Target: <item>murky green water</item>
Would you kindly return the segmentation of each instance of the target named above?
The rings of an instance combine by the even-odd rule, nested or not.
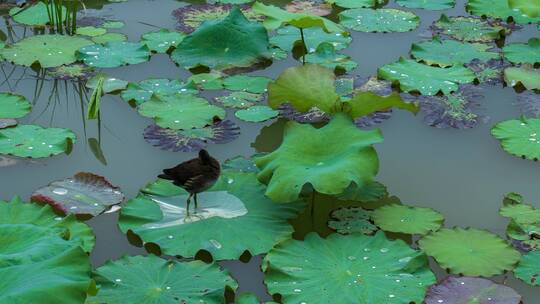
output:
[[[503,195],[509,192],[519,192],[532,202],[540,200],[540,171],[537,163],[516,158],[504,152],[488,131],[495,122],[520,116],[517,107],[513,105],[516,95],[511,88],[485,87],[483,104],[484,113],[491,118],[490,122],[470,130],[438,129],[426,126],[419,117],[413,117],[407,113],[396,111],[391,119],[380,125],[386,141],[376,146],[381,163],[378,179],[387,186],[391,194],[399,197],[404,203],[435,208],[446,216],[446,227],[454,226],[484,228],[504,236],[507,221],[498,215],[498,211]],[[193,153],[175,153],[160,150],[143,141],[142,132],[152,121],[141,116],[118,96],[105,95],[101,109],[102,113],[101,148],[108,164],[104,165],[93,155],[86,139],[98,137],[97,122],[91,121],[86,123],[86,138],[81,116],[80,103],[70,83],[58,82],[56,92],[52,91],[55,82],[45,81],[32,112],[21,122],[72,129],[80,137],[71,154],[35,161],[24,161],[12,166],[0,167],[0,199],[8,199],[15,195],[28,199],[32,191],[53,181],[65,178],[83,170],[107,177],[112,183],[121,187],[127,197],[133,197],[143,185],[154,179],[161,169],[193,157]],[[442,12],[414,10],[422,19],[421,28],[409,33],[375,34],[352,33],[353,43],[343,51],[359,63],[359,68],[352,73],[364,76],[375,75],[377,68],[407,55],[412,43],[422,40],[422,35],[433,21],[438,19]],[[126,27],[117,30],[128,35],[130,41],[138,41],[141,34],[155,29],[151,24],[157,27],[174,28],[175,22],[169,12],[185,4],[177,1],[163,0],[155,1],[131,0],[125,3],[107,5],[103,8],[116,18],[126,22]],[[92,254],[93,266],[103,265],[104,261],[126,255],[143,254],[145,250],[131,246],[116,226],[117,214],[107,214],[88,221],[97,236],[97,244]],[[190,73],[174,65],[167,55],[157,54],[147,63],[107,70],[110,75],[130,81],[138,81],[150,78],[186,78]],[[222,160],[239,155],[252,155],[255,151],[252,145],[264,124],[254,124],[237,121],[242,133],[240,139],[225,145],[213,145],[208,148],[211,154]],[[252,291],[264,297],[263,275],[258,270],[260,258],[255,258],[248,264],[233,261],[221,263],[231,271],[240,284],[240,291]],[[8,80],[0,73],[0,91],[13,91],[33,100],[36,87],[42,86],[32,70],[18,67]],[[534,289],[511,278],[509,284],[524,296],[524,303],[539,303],[540,289]],[[278,123],[256,142],[260,149],[267,150],[276,145],[282,133]],[[298,63],[292,60],[278,61],[267,70],[251,73],[275,78],[287,67]],[[512,34],[506,42],[526,42],[529,38],[538,34],[536,27],[531,26]],[[459,1],[455,9],[443,12],[448,15],[464,15],[464,1]],[[14,67],[4,62],[3,69],[9,74]],[[21,37],[25,31],[15,25],[15,32]],[[204,92],[205,97],[218,96],[215,92]]]

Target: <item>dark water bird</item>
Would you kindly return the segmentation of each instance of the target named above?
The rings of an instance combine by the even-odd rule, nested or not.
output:
[[[172,180],[174,184],[186,190],[189,194],[187,201],[186,213],[189,215],[189,207],[192,197],[194,197],[195,209],[198,207],[197,194],[205,191],[214,185],[219,177],[221,169],[219,161],[209,155],[207,151],[202,148],[199,152],[198,157],[184,162],[172,168],[166,169],[158,177],[163,179]]]

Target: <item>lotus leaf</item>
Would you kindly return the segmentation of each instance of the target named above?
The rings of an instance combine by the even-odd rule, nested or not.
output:
[[[389,1],[381,0],[324,0],[328,3],[330,3],[338,6],[344,8],[368,8],[381,6],[387,3]]]
[[[227,160],[222,164],[222,168],[230,171],[234,171],[246,173],[255,173],[259,172],[259,170],[254,162],[251,158],[247,158],[242,156],[238,156]]]
[[[341,234],[361,233],[366,234],[372,234],[379,229],[370,222],[371,215],[371,211],[364,210],[360,207],[343,207],[332,211],[330,218],[331,218],[328,222],[328,227],[333,230]]]
[[[101,27],[108,29],[119,29],[124,27],[125,25],[125,23],[121,21],[107,21],[103,23],[102,22]]]
[[[536,0],[509,0],[508,3],[510,8],[515,10],[516,9],[522,12],[526,15],[530,17],[536,17],[540,15],[540,1]]]
[[[211,124],[216,116],[223,120],[226,114],[224,109],[209,104],[205,99],[187,94],[176,94],[174,95],[160,95],[138,106],[139,113],[143,116],[153,118],[158,126],[175,130],[182,129],[200,128]]]
[[[313,233],[308,234],[303,241],[289,240],[279,244],[266,255],[263,266],[266,272],[265,282],[271,294],[280,293],[283,304],[300,303],[331,303],[340,298],[342,302],[363,304],[380,303],[394,303],[405,304],[422,302],[428,286],[435,283],[435,278],[429,267],[425,255],[412,249],[401,240],[389,241],[380,231],[374,236],[355,234],[345,236],[333,234],[324,239]]]
[[[462,66],[454,66],[444,69],[425,65],[409,59],[401,58],[398,62],[386,65],[380,68],[378,72],[380,77],[392,81],[398,81],[401,89],[406,92],[417,91],[424,95],[435,95],[440,91],[447,94],[457,90],[460,84],[470,83],[474,81],[475,77],[474,73],[469,69]]]
[[[540,117],[540,94],[536,93],[532,91],[527,91],[518,95],[516,104],[518,105],[521,111],[525,116],[532,117],[536,117],[536,118]]]
[[[18,95],[11,93],[5,92],[7,93],[0,93],[0,119],[19,118],[23,117],[28,114],[31,110],[32,106],[31,105],[24,96]]]
[[[337,198],[341,200],[352,201],[371,202],[378,201],[388,196],[388,192],[386,186],[376,181],[372,181],[367,183],[362,187],[353,186],[348,188],[341,194]]]
[[[127,36],[123,34],[119,33],[106,33],[106,34],[92,38],[92,41],[99,44],[105,44],[111,42],[118,42],[127,41]]]
[[[200,261],[184,262],[169,261],[152,255],[147,256],[126,256],[120,259],[106,264],[96,269],[94,276],[97,284],[101,287],[96,297],[91,297],[84,303],[89,304],[100,304],[105,303],[109,304],[138,303],[142,304],[161,303],[200,303],[215,304],[224,303],[224,295],[226,287],[233,289],[237,289],[237,284],[227,271],[223,271],[215,264],[206,264]]]
[[[363,32],[406,32],[416,29],[420,23],[420,18],[411,12],[395,9],[380,9],[358,8],[344,11],[339,14],[340,24],[352,30]]]
[[[270,78],[259,76],[255,76],[238,75],[225,78],[223,82],[223,86],[228,90],[237,91],[243,91],[253,93],[262,93],[266,92],[268,83],[272,80]]]
[[[235,112],[235,115],[238,119],[249,122],[260,122],[268,120],[276,117],[279,115],[279,111],[274,110],[267,106],[263,106],[258,105],[252,106],[246,109],[239,110]]]
[[[153,95],[195,94],[199,91],[190,83],[185,83],[178,80],[160,79],[148,79],[135,83],[129,83],[126,90],[122,91],[121,98],[127,102],[134,101],[138,105],[150,100]]]
[[[188,82],[192,83],[202,90],[219,90],[223,89],[223,75],[219,73],[215,72],[209,73],[203,73],[194,75],[189,78]]]
[[[122,208],[119,223],[122,231],[132,230],[146,242],[153,242],[158,244],[164,254],[192,257],[200,250],[205,250],[211,253],[215,260],[236,259],[246,250],[255,255],[267,252],[277,243],[290,238],[293,230],[286,220],[296,217],[299,211],[305,206],[301,203],[289,204],[275,204],[264,195],[265,187],[258,182],[254,173],[246,173],[232,172],[224,170],[216,185],[209,191],[199,194],[199,208],[196,213],[186,217],[185,206],[187,195],[183,190],[167,182],[168,187],[155,188],[155,183],[143,189],[146,193],[151,192],[155,195],[145,194],[131,200]],[[157,193],[170,196],[158,196]]]
[[[521,296],[513,289],[507,286],[495,283],[487,279],[471,277],[449,277],[440,283],[431,287],[428,291],[425,301],[426,304],[452,303],[457,304],[470,304],[475,303],[482,304],[487,303],[514,304],[521,304]]]
[[[451,16],[449,17],[443,14],[439,20],[434,23],[432,28],[435,34],[445,35],[455,39],[467,42],[490,42],[499,39],[504,36],[506,29],[500,25],[494,24],[488,20],[473,17]]]
[[[216,122],[206,127],[183,130],[179,130],[165,129],[155,125],[151,125],[144,130],[144,139],[152,145],[164,150],[176,152],[189,152],[198,151],[210,144],[224,144],[235,140],[240,134],[238,126],[229,120],[225,120]]]
[[[92,44],[92,42],[80,37],[60,35],[38,35],[26,38],[10,46],[0,50],[0,55],[9,61],[19,65],[30,66],[37,63],[42,68],[56,67],[62,65],[73,63],[77,60],[75,54],[78,49]]]
[[[352,60],[350,56],[345,55],[336,53],[334,46],[330,43],[324,42],[319,45],[314,53],[309,54],[305,56],[305,61],[309,63],[321,65],[322,66],[335,71],[336,72],[349,72],[357,67],[359,65],[354,61]]]
[[[509,0],[469,0],[466,7],[467,11],[474,15],[481,16],[485,16],[505,20],[511,17],[517,23],[522,24],[540,22],[540,16],[530,17],[523,13],[518,10],[511,9],[509,5]]]
[[[90,66],[101,68],[110,68],[130,64],[136,64],[148,61],[150,57],[150,52],[147,46],[140,43],[126,42],[108,42],[103,45],[96,44],[83,47],[78,50],[77,53],[78,58],[86,64]]]
[[[250,107],[256,104],[261,101],[263,96],[260,94],[256,94],[240,91],[238,92],[233,92],[226,96],[216,97],[215,100],[220,103],[224,106],[228,108],[234,108],[245,109]]]
[[[103,78],[102,88],[102,92],[106,94],[106,93],[110,93],[117,92],[123,90],[128,86],[128,82],[117,78],[111,77],[106,74],[102,73],[98,73],[98,74],[88,80],[85,87],[92,89],[96,89],[99,79]]]
[[[505,198],[503,207],[498,211],[502,216],[510,218],[518,224],[535,224],[540,222],[540,209],[537,209],[530,205],[524,204],[522,196],[516,193],[509,193]]]
[[[305,125],[294,122],[288,122],[285,128],[283,141],[280,147],[272,153],[256,158],[256,164],[262,170],[258,175],[259,180],[268,185],[266,195],[276,202],[291,202],[297,199],[304,185],[310,183],[315,191],[325,194],[341,194],[352,182],[361,187],[371,181],[378,170],[378,160],[376,152],[372,145],[381,142],[383,138],[379,130],[367,131],[361,131],[353,124],[351,119],[345,114],[338,114],[325,126],[318,129],[310,125]]]
[[[178,22],[177,28],[183,32],[188,33],[192,32],[204,22],[210,20],[221,20],[226,18],[235,6],[228,4],[200,4],[202,5],[194,4],[192,5],[188,5],[174,10],[172,14]],[[260,20],[261,16],[254,13],[249,6],[239,6],[243,14],[249,19],[255,21]]]
[[[235,67],[248,67],[270,58],[268,50],[269,43],[266,29],[259,23],[249,21],[238,8],[234,8],[231,12],[225,19],[205,22],[194,32],[184,38],[171,55],[172,60],[183,67],[192,68],[202,65],[212,69],[225,69]]]
[[[412,44],[411,53],[412,57],[429,65],[437,65],[442,67],[446,67],[454,65],[461,65],[469,63],[475,59],[482,61],[487,61],[491,59],[496,59],[500,57],[498,53],[486,51],[492,47],[492,46],[476,43],[464,43],[452,40],[447,40],[433,39],[435,40]]]
[[[518,67],[509,67],[504,70],[504,77],[506,82],[512,86],[515,86],[520,84],[524,87],[529,90],[540,90],[540,69],[534,69],[528,66],[524,66]]]
[[[268,30],[274,30],[283,25],[289,25],[303,29],[315,27],[321,28],[326,32],[341,33],[344,35],[348,35],[341,26],[323,17],[308,14],[292,13],[272,5],[267,5],[257,2],[252,6],[252,10],[256,13],[266,16],[266,18],[263,23]]]
[[[511,154],[525,159],[536,160],[540,159],[540,136],[536,135],[540,133],[540,119],[527,118],[523,117],[520,119],[503,121],[494,126],[490,133],[496,138],[501,141],[502,148],[507,152]]]
[[[410,111],[415,114],[420,110],[417,104],[406,102],[402,100],[399,94],[393,93],[387,96],[380,96],[374,93],[368,91],[366,92],[360,92],[349,100],[344,103],[350,107],[349,111],[349,115],[354,118],[365,116],[375,112],[388,110],[394,107]]]
[[[286,9],[288,12],[295,13],[308,14],[320,16],[325,16],[331,14],[332,9],[331,5],[317,1],[318,2],[314,2],[310,0],[293,0],[286,5]]]
[[[165,53],[171,49],[177,47],[185,37],[184,33],[173,31],[166,29],[162,29],[155,32],[151,32],[143,34],[141,38],[141,43],[145,44],[151,51],[159,53]]]
[[[316,27],[304,29],[304,39],[308,53],[315,52],[316,48],[323,42],[327,42],[332,44],[336,50],[344,49],[351,43],[352,39],[350,36],[339,33],[326,33],[323,29]],[[293,49],[296,41],[301,41],[301,35],[299,30],[292,26],[287,26],[277,29],[276,35],[270,38],[270,43],[278,47],[283,50],[289,51]]]
[[[410,234],[416,234],[425,235],[431,232],[436,231],[443,225],[444,217],[438,212],[432,209],[428,208],[413,207],[401,205],[388,205],[377,209],[373,213],[372,217],[376,225],[380,227],[383,231],[396,232]]]
[[[533,64],[540,63],[540,39],[536,38],[531,38],[527,44],[516,43],[507,45],[503,48],[504,57],[514,64]]]
[[[533,251],[521,257],[518,267],[514,271],[515,276],[524,282],[530,285],[535,286],[540,286],[540,280],[538,279],[540,276],[540,251]]]
[[[67,129],[57,128],[45,128],[35,125],[19,125],[12,128],[0,129],[0,154],[7,154],[21,157],[40,158],[69,152],[73,143],[76,139],[76,135],[71,131]]]
[[[92,37],[104,35],[107,31],[105,28],[101,28],[92,26],[83,26],[85,27],[80,27],[76,29],[76,33],[79,35],[88,36]]]
[[[19,8],[21,7],[14,7],[10,9],[9,14],[14,18],[12,19],[21,24],[33,26],[41,26],[49,24],[49,14],[51,13],[56,17],[56,7],[54,6],[48,8],[46,4],[42,2],[37,2],[36,4],[29,7]],[[62,10],[61,14],[62,18],[62,22],[65,21],[67,11],[66,7],[62,6]]]
[[[506,234],[511,239],[514,246],[519,249],[526,252],[530,251],[534,251],[540,249],[540,240],[538,231],[540,230],[540,224],[532,225],[518,224],[514,221],[510,221],[507,227]]]
[[[445,10],[453,8],[455,5],[455,0],[397,0],[396,3],[401,6],[409,8],[419,9],[434,10]]]
[[[479,276],[488,277],[500,274],[505,271],[513,269],[515,265],[520,260],[520,254],[512,248],[501,238],[487,231],[474,229],[463,229],[459,228],[449,229],[445,228],[426,236],[419,241],[419,246],[423,250],[430,256],[434,257],[441,267],[449,269],[451,273],[469,276]]]

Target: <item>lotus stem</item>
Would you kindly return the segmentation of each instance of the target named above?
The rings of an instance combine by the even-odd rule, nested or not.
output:
[[[303,28],[300,28],[301,40],[302,40],[303,50],[302,60],[302,64],[305,65],[305,57],[307,50],[307,48],[305,40]]]
[[[310,211],[312,226],[312,230],[315,231],[315,201],[316,191],[314,190],[312,191]]]

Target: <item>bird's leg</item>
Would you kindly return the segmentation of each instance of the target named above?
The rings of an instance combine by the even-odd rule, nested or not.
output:
[[[188,198],[187,201],[186,214],[188,218],[189,216],[189,208],[191,200],[191,197],[194,195],[190,193]]]
[[[194,194],[195,209],[199,208],[198,207],[197,197],[197,193]]]

